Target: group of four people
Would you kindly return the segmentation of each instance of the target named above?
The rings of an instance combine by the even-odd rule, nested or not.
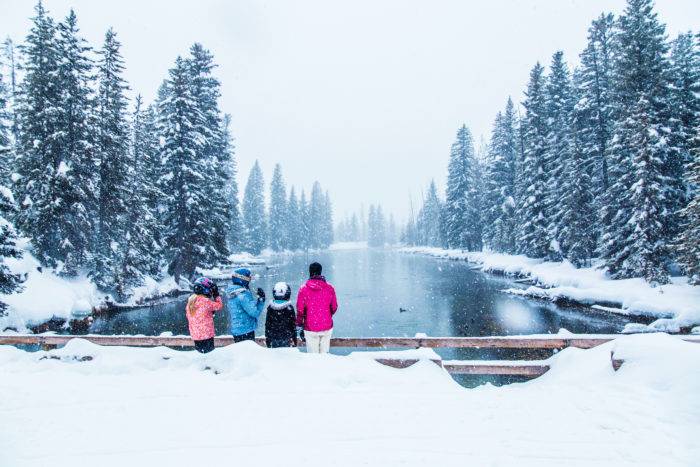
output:
[[[301,340],[306,342],[307,353],[328,353],[333,327],[333,316],[338,308],[334,287],[323,278],[321,264],[314,262],[309,267],[309,279],[299,289],[296,302],[296,313],[291,301],[291,287],[284,282],[278,282],[273,289],[273,301],[268,304],[265,326],[266,343],[268,347],[289,347],[298,345],[297,328]],[[266,296],[264,290],[258,288],[255,297],[250,289],[252,275],[250,269],[240,268],[233,271],[231,284],[225,291],[231,322],[230,330],[235,342],[254,340],[259,318],[265,306]],[[216,283],[204,276],[195,281],[192,294],[187,301],[186,312],[190,334],[198,351],[204,353],[213,351],[215,331],[213,318],[215,313],[223,308],[223,302]]]

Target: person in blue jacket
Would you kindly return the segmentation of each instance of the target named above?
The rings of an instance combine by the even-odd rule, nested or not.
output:
[[[249,289],[251,278],[251,271],[246,268],[237,268],[232,275],[232,284],[226,289],[227,305],[230,314],[231,326],[230,330],[235,342],[255,339],[255,331],[258,325],[258,319],[264,308],[265,302],[265,292],[260,288],[257,289],[257,297],[254,297],[252,293]]]

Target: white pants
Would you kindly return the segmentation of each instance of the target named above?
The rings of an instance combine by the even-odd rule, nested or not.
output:
[[[327,353],[329,352],[332,329],[328,330],[319,332],[304,331],[306,341],[306,345],[307,353]]]

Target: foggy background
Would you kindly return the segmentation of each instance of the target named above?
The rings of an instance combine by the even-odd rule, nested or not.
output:
[[[45,6],[53,17],[61,21],[71,7],[75,8],[82,34],[95,49],[101,47],[106,28],[114,26],[121,44],[132,96],[140,92],[149,103],[178,55],[186,55],[192,42],[199,42],[212,51],[219,66],[215,72],[222,84],[222,110],[231,114],[239,172],[239,188],[242,193],[251,165],[258,158],[268,186],[275,163],[281,162],[287,186],[309,189],[316,178],[331,193],[336,220],[366,204],[379,202],[402,221],[408,214],[410,193],[417,208],[421,202],[421,192],[433,177],[442,191],[450,147],[458,127],[465,122],[473,132],[477,149],[482,138],[487,141],[495,114],[504,107],[508,95],[521,101],[530,69],[538,60],[547,66],[554,51],[563,50],[569,64],[575,64],[585,45],[589,22],[605,10],[619,15],[624,9],[624,0],[589,1],[555,0],[522,1],[508,0],[475,2],[455,1],[291,1],[143,1],[45,0]],[[657,0],[656,9],[671,38],[679,32],[700,28],[700,2],[696,0]],[[27,34],[35,2],[1,0],[0,37],[10,36],[19,45]]]

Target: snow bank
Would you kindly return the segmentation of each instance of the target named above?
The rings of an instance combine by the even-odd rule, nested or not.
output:
[[[677,332],[682,328],[700,324],[700,287],[689,285],[684,277],[673,278],[671,284],[654,287],[642,279],[610,280],[602,270],[594,268],[575,268],[569,261],[557,262],[546,262],[521,255],[510,255],[486,252],[467,252],[459,250],[447,250],[436,248],[413,247],[400,249],[404,252],[429,255],[434,257],[472,262],[480,265],[481,270],[528,278],[537,285],[524,289],[515,288],[506,290],[511,293],[555,300],[563,298],[590,305],[598,303],[613,304],[621,308],[604,307],[606,311],[616,311],[624,314],[650,316],[660,318],[648,326],[648,330],[657,331]],[[634,330],[631,326],[628,331]]]
[[[73,278],[66,278],[58,275],[52,270],[40,267],[40,263],[25,249],[22,259],[5,258],[5,262],[12,272],[26,278],[21,292],[9,295],[2,295],[2,301],[8,304],[8,316],[0,317],[0,331],[7,327],[22,329],[28,325],[41,323],[53,317],[67,319],[84,316],[90,313],[93,307],[101,303],[104,297],[99,293],[91,280],[84,276]]]
[[[149,277],[146,278],[143,285],[133,289],[132,293],[125,305],[138,305],[155,298],[167,296],[173,294],[181,289],[172,276],[167,276],[161,280],[157,280],[153,278]]]
[[[566,349],[551,360],[553,367],[547,374],[531,382],[503,387],[484,386],[470,390],[462,388],[434,363],[424,360],[403,371],[385,367],[362,356],[307,355],[295,349],[265,349],[247,341],[204,355],[161,348],[145,349],[99,347],[79,339],[56,351],[28,353],[11,347],[0,347],[0,413],[0,464],[14,467],[99,465],[104,467],[156,465],[183,466],[220,464],[310,466],[400,465],[581,466],[694,465],[700,456],[700,445],[695,441],[700,420],[700,345],[685,343],[666,335],[631,335],[591,350]],[[610,351],[626,361],[618,373],[611,370]]]

